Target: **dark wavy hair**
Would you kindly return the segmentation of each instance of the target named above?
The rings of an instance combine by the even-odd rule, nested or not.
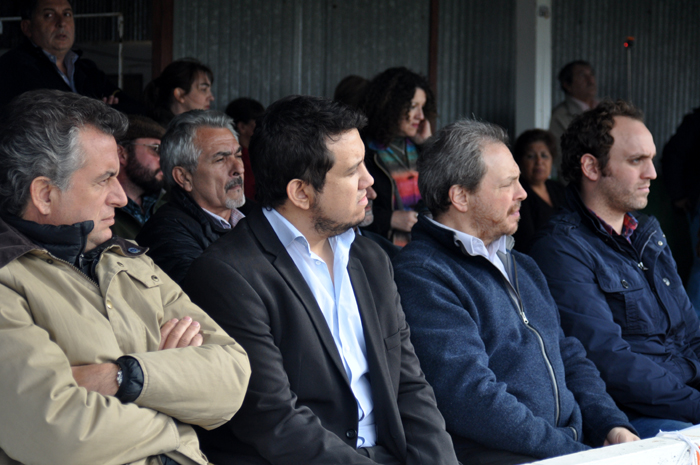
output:
[[[171,62],[163,71],[160,76],[150,82],[146,87],[144,91],[144,100],[150,117],[162,125],[166,127],[175,116],[171,110],[171,106],[174,100],[174,90],[179,87],[189,93],[195,80],[200,73],[205,74],[213,85],[213,74],[210,68],[194,58],[185,58]]]
[[[643,122],[643,113],[631,104],[621,100],[613,101],[609,99],[605,99],[595,108],[578,115],[571,123],[561,138],[562,156],[562,175],[568,181],[580,187],[581,180],[583,175],[581,167],[581,157],[587,153],[593,155],[598,161],[599,169],[604,170],[608,162],[610,149],[614,143],[614,138],[609,134],[613,127],[615,117],[627,117]]]
[[[257,200],[262,207],[274,208],[283,204],[287,199],[287,184],[294,179],[299,179],[311,185],[317,192],[321,192],[324,186],[327,172],[333,167],[335,160],[327,145],[329,140],[353,129],[361,130],[366,123],[366,119],[362,113],[343,104],[322,98],[295,95],[283,98],[271,104],[263,115],[257,122],[256,129],[250,143],[249,152],[256,183]]]
[[[519,165],[530,146],[536,142],[543,142],[547,147],[553,160],[558,159],[558,150],[556,138],[551,132],[540,129],[532,129],[523,132],[517,139],[513,148],[513,156],[516,162]]]
[[[407,117],[409,113],[411,102],[418,87],[426,93],[426,103],[423,109],[426,119],[432,118],[436,113],[436,101],[427,79],[404,67],[389,68],[371,80],[363,99],[362,109],[368,119],[368,124],[363,133],[363,138],[368,141],[375,141],[386,146],[398,133],[401,120]]]

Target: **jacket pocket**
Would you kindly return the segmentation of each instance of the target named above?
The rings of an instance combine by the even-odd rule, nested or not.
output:
[[[654,325],[643,306],[644,301],[648,298],[643,278],[633,272],[629,274],[607,267],[595,270],[596,277],[599,285],[605,295],[614,320],[621,328],[622,334],[647,334]]]
[[[400,331],[384,339],[385,345],[386,350],[389,351],[393,349],[401,344],[401,333]]]

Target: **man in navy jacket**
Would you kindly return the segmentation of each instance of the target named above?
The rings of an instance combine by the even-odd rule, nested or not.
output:
[[[562,138],[564,175],[570,180],[564,212],[552,219],[531,252],[547,279],[552,295],[558,304],[565,333],[578,338],[585,346],[588,356],[597,366],[610,394],[628,415],[642,437],[654,436],[660,430],[678,430],[700,420],[700,324],[684,289],[665,236],[655,218],[632,213],[646,206],[650,183],[657,176],[652,160],[656,153],[653,137],[642,121],[641,112],[622,101],[606,101],[573,121]]]
[[[636,440],[632,427],[605,390],[605,385],[577,339],[565,337],[558,323],[558,313],[543,276],[531,258],[511,250],[519,218],[519,205],[526,195],[519,182],[519,169],[506,145],[508,139],[503,129],[487,123],[465,120],[449,125],[428,142],[419,162],[419,189],[434,219],[421,216],[412,231],[412,241],[394,260],[395,279],[412,333],[411,337],[427,379],[432,385],[461,462],[479,464],[517,464],[582,451],[592,447]]]

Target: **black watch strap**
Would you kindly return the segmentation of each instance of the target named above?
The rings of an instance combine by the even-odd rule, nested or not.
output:
[[[117,364],[122,372],[122,381],[115,396],[123,403],[127,403],[132,402],[138,398],[143,388],[144,382],[144,378],[143,371],[137,359],[129,356],[122,356],[113,363]]]

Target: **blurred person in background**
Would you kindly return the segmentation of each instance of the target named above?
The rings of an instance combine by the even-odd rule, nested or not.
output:
[[[244,191],[246,198],[255,199],[255,178],[253,174],[248,148],[252,136],[256,126],[256,120],[264,113],[265,109],[261,103],[251,98],[242,97],[231,101],[224,112],[233,119],[235,128],[238,134],[238,138],[242,152],[242,158],[246,174],[244,182]]]
[[[529,250],[535,233],[546,224],[548,220],[558,209],[565,200],[565,188],[561,183],[550,179],[554,161],[558,158],[556,139],[551,132],[540,129],[534,129],[523,132],[517,139],[513,150],[513,156],[520,169],[520,181],[527,194],[527,198],[522,202],[520,212],[521,217],[517,231],[513,236],[515,240],[515,249],[526,254]]]
[[[168,65],[162,72],[160,76],[150,82],[144,91],[144,98],[148,111],[148,115],[162,125],[166,127],[175,116],[190,110],[209,110],[214,97],[212,93],[213,74],[210,68],[193,58],[184,58],[175,61]]]
[[[355,109],[360,109],[361,107],[364,94],[369,84],[369,80],[357,75],[348,75],[339,82],[335,89],[334,93],[333,100],[343,103],[350,106]]]
[[[370,83],[365,94],[362,109],[368,118],[368,124],[362,133],[366,148],[365,162],[368,170],[375,180],[374,188],[377,194],[374,206],[375,221],[367,228],[388,238],[398,245],[405,245],[410,239],[410,230],[417,220],[421,197],[418,188],[418,173],[416,169],[418,158],[418,149],[432,134],[429,118],[436,114],[436,101],[427,79],[403,67],[388,69],[375,77]]]

